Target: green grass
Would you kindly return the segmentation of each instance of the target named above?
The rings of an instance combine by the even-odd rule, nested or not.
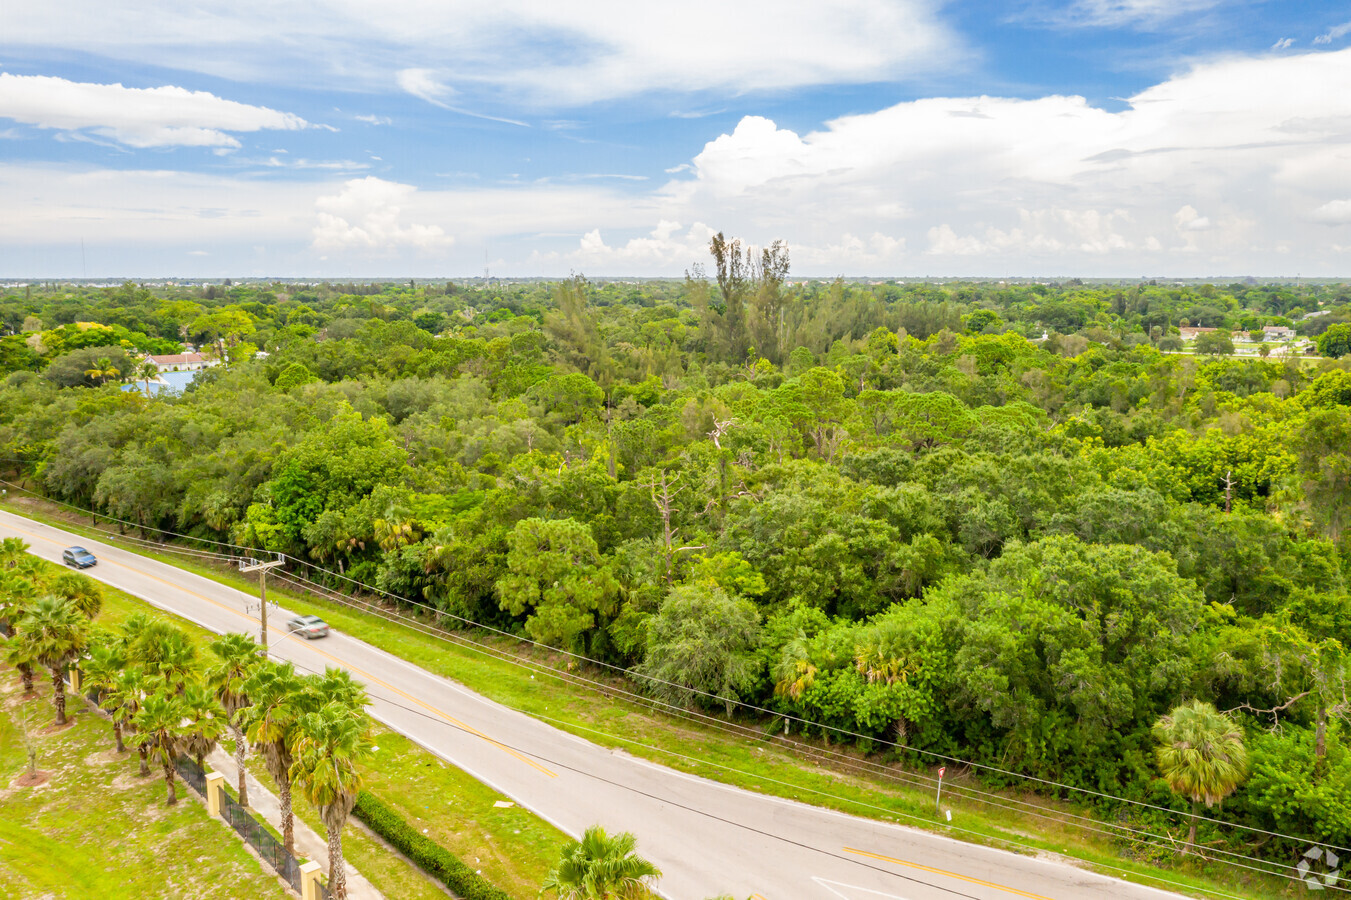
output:
[[[439,842],[512,896],[534,897],[546,872],[555,863],[567,836],[525,809],[493,807],[501,796],[459,769],[449,765],[411,741],[376,724],[371,734],[378,751],[363,771],[369,790]],[[344,857],[388,898],[433,900],[447,896],[432,880],[353,819],[344,831]],[[97,624],[112,631],[133,614],[144,613],[171,621],[186,632],[204,660],[214,634],[189,621],[153,607],[145,601],[104,584],[104,602]],[[300,798],[295,798],[295,813],[321,836],[325,834],[319,814]],[[258,755],[251,753],[249,771],[276,792]],[[232,753],[234,742],[227,740],[222,743]],[[62,570],[55,564],[47,564],[54,573]]]
[[[1209,889],[1225,896],[1271,898],[1283,895],[1289,882],[1188,857],[1162,868],[1127,857],[1119,844],[1067,824],[1065,814],[1092,815],[1085,807],[1012,791],[997,792],[1003,803],[1025,803],[1042,814],[1010,811],[979,801],[951,798],[952,826],[938,822],[930,788],[917,789],[885,775],[860,774],[839,763],[820,764],[804,756],[823,749],[818,740],[790,748],[780,740],[747,739],[706,724],[654,711],[644,703],[613,696],[599,703],[595,691],[568,682],[562,657],[524,648],[517,641],[476,632],[462,634],[499,655],[476,649],[344,604],[290,591],[270,580],[269,595],[296,612],[320,614],[336,628],[428,670],[448,677],[490,698],[604,746],[618,748],[677,769],[749,789],[860,815],[898,822],[1025,853],[1042,852],[1062,854],[1109,875],[1206,897]],[[178,555],[151,552],[121,545],[247,592],[257,588],[234,571],[190,562]],[[48,509],[26,501],[18,512],[70,529],[68,518],[52,516]],[[981,788],[979,782],[958,775],[944,781],[949,788]],[[627,688],[623,681],[593,672],[587,674],[616,688]],[[854,761],[865,761],[865,755],[847,747],[831,747]],[[521,662],[549,668],[550,674],[531,675]],[[97,537],[100,531],[78,524],[71,529]],[[890,771],[904,779],[910,771],[893,764]]]
[[[400,814],[413,826],[450,851],[512,897],[534,897],[547,871],[556,862],[567,836],[521,807],[497,808],[492,804],[505,798],[432,755],[408,739],[377,725],[371,733],[376,749],[373,761],[362,769],[367,789]],[[394,851],[353,819],[344,833],[345,856],[390,897],[445,897],[443,892],[419,875],[416,893],[393,875],[380,880],[370,873],[396,855]],[[295,813],[322,835],[319,814],[301,798],[295,799]],[[273,792],[276,787],[259,757],[251,756],[248,770]]]
[[[109,724],[75,700],[69,705],[75,725],[52,734],[37,734],[38,769],[52,773],[48,782],[32,788],[15,787],[15,779],[26,771],[26,756],[18,723],[26,716],[40,729],[53,721],[49,684],[40,686],[40,699],[21,700],[16,673],[5,667],[0,672],[0,895],[9,897],[141,899],[191,896],[199,900],[288,897],[279,880],[246,851],[237,836],[221,820],[215,820],[180,782],[176,807],[165,806],[165,785],[159,772],[140,778],[135,753],[116,754]]]

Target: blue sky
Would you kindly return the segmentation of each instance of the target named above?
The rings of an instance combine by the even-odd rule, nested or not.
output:
[[[1344,3],[1271,0],[1043,0],[938,3],[925,0],[629,3],[507,0],[490,5],[444,0],[345,0],[198,2],[51,0],[0,11],[0,277],[393,276],[674,275],[707,258],[707,236],[720,229],[756,244],[787,240],[797,275],[1277,275],[1338,276],[1351,272],[1351,8]]]

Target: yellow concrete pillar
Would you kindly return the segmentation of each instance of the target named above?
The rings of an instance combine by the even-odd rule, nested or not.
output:
[[[80,687],[81,683],[80,672],[78,668],[72,667],[67,668],[67,674],[70,687],[70,692],[77,695],[81,693]]]
[[[307,861],[300,866],[302,890],[302,900],[318,900],[321,874],[321,867],[317,862]]]
[[[214,816],[221,816],[222,796],[225,790],[224,783],[225,779],[223,774],[218,772],[210,772],[205,775],[206,797],[209,813]]]

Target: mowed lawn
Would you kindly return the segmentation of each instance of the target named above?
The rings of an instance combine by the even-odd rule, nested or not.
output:
[[[377,749],[363,769],[367,787],[416,826],[513,897],[533,897],[568,837],[520,806],[498,807],[493,804],[505,798],[403,737],[376,725],[371,734]],[[10,835],[9,822],[25,823],[26,811],[11,813],[7,808],[14,780],[25,771],[26,761],[18,729],[19,678],[14,670],[0,666],[5,715],[0,722],[0,897],[252,897],[288,896],[273,878],[274,892],[226,889],[227,872],[207,868],[202,875],[216,886],[208,891],[149,878],[131,882],[121,891],[106,892],[100,881],[91,886],[59,872],[56,881],[10,882],[12,871],[72,868],[94,871],[114,871],[129,864],[60,856],[45,849],[9,855],[9,841],[27,851],[40,845],[23,834]],[[67,702],[78,723],[73,731],[38,739],[64,741],[67,735],[79,735],[90,747],[71,756],[78,761],[90,757],[93,773],[82,772],[54,808],[84,809],[116,777],[120,788],[134,788],[141,799],[128,802],[153,825],[140,841],[146,851],[162,845],[165,853],[175,853],[160,823],[165,811],[162,773],[141,780],[134,752],[114,759],[111,725],[72,697]],[[352,818],[344,831],[345,858],[391,900],[431,900],[448,894],[406,859],[394,852]],[[116,589],[107,588],[97,625],[114,632],[130,615],[142,613],[173,622],[189,636],[205,660],[212,635],[194,624],[161,611]],[[37,674],[42,700],[24,704],[40,730],[54,720],[49,679],[44,671]],[[295,813],[321,835],[325,834],[318,814],[298,796]],[[183,792],[190,789],[179,781],[180,807],[196,807],[193,815],[213,827],[202,805]],[[257,752],[250,754],[249,768],[265,785],[275,790]],[[222,824],[217,843],[241,845],[235,833]],[[112,837],[91,835],[88,844],[105,844],[120,837],[120,829],[111,826]],[[133,813],[97,812],[98,822],[109,822]],[[44,743],[38,768],[55,771]],[[88,826],[76,815],[69,827],[78,835]],[[240,847],[238,855],[258,871],[261,867]],[[179,846],[206,846],[200,835]],[[70,858],[71,864],[59,866],[49,860]],[[221,744],[231,752],[234,744],[227,737]],[[153,854],[141,867],[151,870]]]
[[[75,725],[55,732],[46,731],[54,720],[49,681],[40,678],[38,699],[23,700],[17,672],[0,666],[0,896],[14,898],[71,898],[77,900],[172,898],[287,898],[280,881],[245,850],[240,839],[221,821],[211,819],[202,803],[179,781],[179,804],[167,808],[161,770],[140,778],[135,752],[117,754],[110,725],[72,697],[68,705]],[[18,787],[18,779],[27,772],[25,723],[38,749],[37,769],[51,774],[46,782],[35,787]]]

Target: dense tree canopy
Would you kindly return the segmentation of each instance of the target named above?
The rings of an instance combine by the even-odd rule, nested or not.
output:
[[[1345,685],[1351,509],[1351,366],[1336,344],[1351,325],[1351,287],[1324,284],[1260,285],[789,282],[786,247],[756,253],[720,235],[708,280],[698,270],[682,281],[348,285],[269,284],[12,290],[1,298],[0,397],[0,464],[9,480],[125,522],[290,554],[404,597],[618,667],[671,702],[707,703],[724,715],[744,700],[783,716],[775,726],[852,735],[867,748],[921,762],[929,751],[1137,799],[1180,804],[1157,771],[1155,723],[1192,700],[1215,705],[1247,736],[1251,777],[1226,802],[1226,812],[1253,825],[1348,841]],[[138,353],[180,348],[189,341],[224,360],[179,396],[121,390]],[[1246,334],[1275,324],[1320,341],[1324,360],[1243,352]],[[230,707],[263,750],[293,711]],[[189,662],[165,643],[146,666],[168,679]],[[1224,329],[1189,352],[1178,352],[1180,324]]]

